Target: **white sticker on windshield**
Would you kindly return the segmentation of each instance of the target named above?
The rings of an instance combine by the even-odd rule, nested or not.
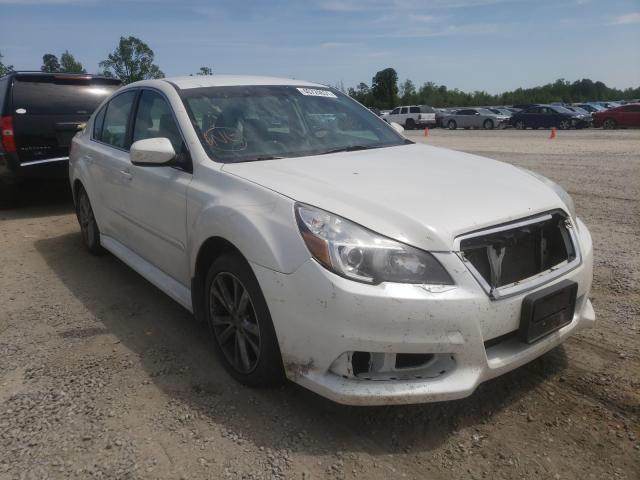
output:
[[[328,90],[315,89],[311,88],[297,88],[298,91],[304,95],[309,96],[316,96],[333,98],[337,98],[337,96],[332,92]]]

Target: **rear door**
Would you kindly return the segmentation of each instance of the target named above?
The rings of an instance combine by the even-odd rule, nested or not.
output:
[[[88,192],[92,202],[99,210],[96,214],[102,233],[112,237],[125,244],[130,228],[127,218],[125,200],[131,181],[129,155],[129,127],[133,108],[138,91],[134,89],[125,91],[112,98],[97,114],[95,119],[90,151],[85,154],[84,160],[88,166],[92,183],[92,189]]]
[[[618,124],[626,126],[640,126],[640,105],[626,105],[619,108],[620,112],[617,116],[619,117]]]
[[[78,130],[78,126],[88,120],[93,112],[102,101],[120,86],[120,81],[97,78],[91,76],[22,74],[17,74],[14,79],[11,97],[14,132],[18,158],[21,164],[42,163],[67,159],[71,140]]]

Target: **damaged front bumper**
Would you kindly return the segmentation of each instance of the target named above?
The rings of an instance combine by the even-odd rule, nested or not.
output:
[[[533,292],[567,279],[576,282],[578,289],[575,313],[570,323],[533,344],[522,343],[514,333],[518,330],[522,300],[528,292],[493,301],[455,253],[433,253],[455,280],[454,286],[431,286],[385,283],[378,285],[363,284],[334,275],[310,259],[293,274],[284,274],[252,264],[268,304],[276,331],[287,375],[290,379],[317,393],[340,403],[359,405],[405,404],[457,399],[470,395],[480,383],[525,364],[556,346],[578,330],[592,326],[595,321],[594,310],[588,298],[592,280],[593,258],[591,239],[585,225],[578,221],[576,230],[583,262],[565,275],[537,287]]]

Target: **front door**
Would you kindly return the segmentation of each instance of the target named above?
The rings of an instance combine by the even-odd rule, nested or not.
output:
[[[130,186],[126,200],[131,236],[127,243],[129,248],[177,281],[188,287],[190,283],[189,266],[186,250],[186,198],[187,188],[192,179],[190,158],[169,102],[163,94],[156,90],[144,89],[140,97],[132,128],[132,142],[150,138],[169,138],[183,167],[153,166],[136,166],[129,163]]]

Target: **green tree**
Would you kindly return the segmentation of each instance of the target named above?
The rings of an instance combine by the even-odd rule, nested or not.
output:
[[[372,80],[372,87],[371,87],[374,104],[373,106],[383,109],[386,108],[392,108],[398,103],[398,75],[394,68],[387,68],[376,73]]]
[[[60,59],[61,71],[68,73],[86,73],[86,71],[83,67],[81,63],[75,60],[74,56],[66,49],[65,52],[61,55]]]
[[[399,92],[401,103],[406,104],[412,104],[416,103],[416,88],[413,82],[409,78],[400,85]]]
[[[154,52],[144,41],[132,36],[127,37],[121,37],[117,48],[104,60],[99,63],[100,67],[104,70],[104,74],[115,76],[121,80],[126,84],[141,80],[148,79],[163,78],[164,74],[154,62]]]
[[[357,101],[364,105],[369,106],[373,106],[372,103],[371,92],[369,86],[362,82],[355,88],[351,88],[348,90],[348,94]]]
[[[202,66],[204,67],[200,67],[199,72],[196,73],[196,75],[202,76],[213,75],[213,71],[211,67],[206,67]]]
[[[14,69],[13,65],[6,65],[2,62],[2,58],[4,58],[0,51],[0,77],[12,72]]]
[[[48,53],[42,56],[42,62],[41,71],[49,73],[60,72],[61,66],[58,60],[57,56],[50,53]]]

